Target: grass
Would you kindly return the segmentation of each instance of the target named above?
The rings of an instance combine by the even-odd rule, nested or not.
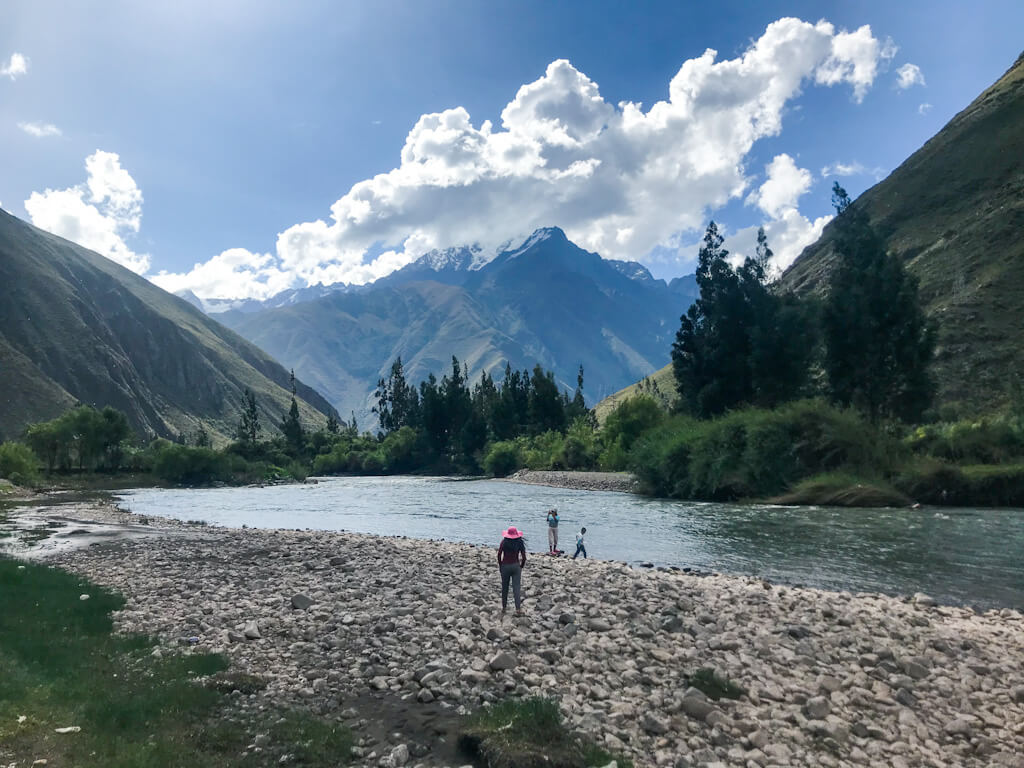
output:
[[[522,700],[506,700],[468,716],[459,735],[459,746],[472,757],[490,768],[585,768],[593,766],[604,766],[615,759],[620,767],[632,767],[632,762],[608,753],[595,744],[573,733],[564,725],[557,702],[540,696]]]
[[[770,503],[793,505],[813,505],[859,507],[904,507],[914,503],[908,497],[884,481],[875,479],[871,480],[841,472],[819,474],[801,481],[788,491],[771,499]]]
[[[316,767],[347,764],[352,738],[346,729],[303,712],[271,712],[252,716],[240,710],[228,691],[257,691],[259,682],[242,675],[232,678],[227,659],[220,655],[186,652],[154,658],[152,638],[112,633],[111,613],[123,606],[123,598],[58,569],[0,558],[0,764],[28,764],[44,758],[52,765],[123,768],[186,766],[193,768],[275,764],[287,753],[291,764]],[[245,752],[256,733],[269,733],[271,740],[263,752]],[[81,730],[59,735],[54,729],[72,726]],[[201,685],[202,680],[229,681],[218,685]]]

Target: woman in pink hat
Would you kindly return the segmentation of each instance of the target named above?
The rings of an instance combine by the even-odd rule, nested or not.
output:
[[[497,552],[502,585],[502,613],[506,613],[509,587],[511,581],[517,616],[522,615],[521,604],[521,573],[526,563],[526,549],[522,538],[523,534],[511,525],[503,534],[503,538]]]

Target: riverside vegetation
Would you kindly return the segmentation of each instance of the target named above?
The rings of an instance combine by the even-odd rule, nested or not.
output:
[[[500,381],[485,372],[471,385],[466,365],[453,356],[450,373],[414,384],[407,382],[400,357],[376,388],[378,433],[360,432],[354,416],[348,424],[331,414],[318,430],[301,422],[293,374],[291,407],[265,440],[254,393],[245,391],[235,441],[215,449],[205,430],[132,448],[127,420],[118,411],[80,406],[54,421],[29,426],[22,444],[0,445],[0,475],[33,483],[41,464],[50,472],[128,472],[160,482],[182,484],[267,482],[304,479],[309,474],[484,473],[502,478],[521,469],[633,471],[643,493],[677,498],[710,500],[773,499],[780,502],[878,506],[920,503],[1009,506],[1024,505],[1024,383],[1017,372],[1007,371],[1008,404],[1002,411],[959,420],[931,406],[934,334],[919,305],[916,282],[886,250],[864,214],[839,185],[834,186],[836,267],[826,297],[799,299],[772,282],[772,252],[761,230],[756,253],[734,268],[714,221],[707,227],[696,276],[700,296],[683,316],[672,350],[674,394],[647,380],[599,424],[583,397],[584,371],[580,366],[575,393],[560,390],[551,371],[506,369]],[[883,317],[872,311],[876,306],[890,307]]]

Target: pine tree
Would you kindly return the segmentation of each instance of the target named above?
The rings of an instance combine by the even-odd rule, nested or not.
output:
[[[837,264],[832,274],[823,312],[822,323],[825,345],[825,371],[832,400],[842,405],[851,405],[861,410],[874,422],[884,419],[918,420],[930,403],[935,387],[928,370],[934,349],[934,331],[926,319],[920,304],[916,279],[905,271],[899,260],[886,252],[884,241],[871,225],[866,212],[852,203],[845,190],[837,183],[833,186],[833,204],[837,212],[835,246]]]
[[[340,431],[340,424],[334,411],[330,410],[327,416],[325,428],[328,433],[332,435],[337,435]]]
[[[304,431],[300,421],[296,397],[296,387],[293,369],[290,375],[291,391],[292,395],[288,414],[282,418],[280,429],[291,449],[296,453],[302,449],[304,442]]]
[[[254,394],[248,388],[244,391],[237,437],[241,442],[253,445],[258,441],[261,433],[258,410]]]

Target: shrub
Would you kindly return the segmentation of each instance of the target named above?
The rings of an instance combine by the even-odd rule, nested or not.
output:
[[[192,485],[231,480],[230,461],[226,455],[209,448],[188,447],[169,443],[158,447],[153,462],[153,472],[160,478],[168,482]]]
[[[517,441],[499,441],[491,444],[485,455],[483,462],[484,471],[489,475],[496,477],[505,477],[521,468],[524,462]]]
[[[838,410],[819,401],[799,401],[771,411],[752,408],[731,412],[713,420],[699,421],[679,415],[639,437],[630,457],[630,465],[645,492],[656,495],[715,500],[724,500],[777,494],[803,478],[841,468],[859,474],[880,475],[899,462],[901,454],[898,443],[851,412]]]
[[[619,436],[611,444],[606,446],[599,456],[598,463],[600,469],[607,471],[619,471],[626,470],[629,465],[629,454],[624,447],[621,436]]]
[[[608,415],[601,433],[602,439],[606,445],[612,445],[618,440],[627,452],[641,435],[666,421],[667,415],[655,399],[647,395],[637,395],[626,399]]]
[[[32,484],[38,481],[38,465],[39,461],[35,453],[27,446],[19,443],[9,442],[0,443],[0,476],[8,479],[16,485],[23,485]]]
[[[1004,463],[1024,456],[1024,432],[1008,419],[999,419],[935,424],[920,427],[913,431],[905,440],[906,445],[916,453],[959,462],[994,464]]]

